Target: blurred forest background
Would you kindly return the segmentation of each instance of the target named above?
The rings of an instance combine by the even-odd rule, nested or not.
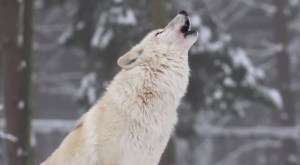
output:
[[[101,95],[112,78],[119,70],[116,64],[117,58],[142,39],[149,30],[162,27],[183,8],[190,14],[193,27],[199,30],[199,39],[190,52],[191,77],[188,92],[178,110],[180,120],[159,165],[300,165],[300,58],[300,0],[148,0],[22,0],[0,0],[0,60],[1,64],[0,93],[0,165],[12,165],[39,164],[57,147],[65,136],[74,126],[75,122]]]

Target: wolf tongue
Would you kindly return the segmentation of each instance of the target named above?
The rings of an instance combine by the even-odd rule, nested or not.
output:
[[[184,33],[188,31],[189,27],[185,25],[181,28],[181,32]]]

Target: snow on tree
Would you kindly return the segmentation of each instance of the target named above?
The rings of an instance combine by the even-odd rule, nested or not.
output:
[[[251,27],[251,32],[245,30],[247,25],[252,25],[251,20],[256,20],[260,24],[270,24],[265,20],[274,18],[278,8],[272,1],[244,0],[232,0],[228,1],[210,0],[173,1],[165,4],[167,15],[163,12],[153,12],[160,9],[152,6],[162,1],[130,1],[116,0],[112,1],[106,0],[101,1],[93,0],[75,0],[77,8],[68,11],[73,17],[73,21],[56,29],[65,28],[58,39],[55,47],[60,44],[68,46],[76,46],[84,49],[87,61],[86,74],[82,79],[76,95],[77,100],[83,105],[85,110],[99,97],[112,77],[117,72],[116,61],[118,57],[136,43],[150,30],[162,24],[161,18],[166,15],[173,16],[178,11],[184,8],[190,12],[193,26],[197,28],[200,33],[197,45],[193,47],[190,53],[190,64],[192,72],[188,92],[179,109],[180,121],[175,134],[176,151],[181,160],[182,164],[239,164],[238,159],[257,149],[262,150],[266,148],[279,149],[279,141],[299,138],[299,128],[295,126],[283,127],[278,126],[238,127],[227,127],[227,124],[238,116],[246,121],[249,107],[260,105],[255,111],[255,115],[260,115],[257,111],[265,113],[264,109],[273,109],[267,113],[273,113],[266,120],[274,120],[271,116],[277,113],[284,114],[284,102],[279,91],[265,84],[277,85],[269,82],[274,81],[272,73],[276,70],[273,60],[277,53],[287,50],[291,55],[292,70],[295,74],[294,82],[290,85],[292,90],[298,92],[299,78],[299,60],[298,56],[300,39],[297,35],[292,35],[290,44],[273,42],[270,32],[273,27],[268,26],[261,31]],[[237,147],[221,157],[212,154],[217,147],[218,140],[222,141],[228,137],[246,139],[246,144],[237,143],[231,146]],[[38,6],[47,8],[59,3],[64,3],[68,1],[46,0],[37,0]],[[288,27],[299,34],[299,12],[294,20],[289,21]],[[299,4],[299,0],[289,0],[286,12],[297,10]],[[49,129],[46,133],[60,128],[54,120],[53,129]],[[254,17],[243,20],[247,14]],[[263,15],[265,19],[255,19]],[[245,31],[235,33],[236,29]],[[20,68],[25,65],[20,63]],[[252,138],[256,139],[248,143]],[[61,129],[67,131],[66,127]],[[162,17],[159,13],[164,13]]]
[[[248,57],[246,51],[239,47],[235,47],[231,42],[231,37],[226,34],[219,34],[203,22],[198,25],[200,33],[199,36],[201,36],[197,46],[193,47],[190,63],[192,69],[189,91],[185,100],[193,105],[194,104],[195,109],[199,109],[204,108],[225,111],[237,111],[240,109],[235,105],[240,101],[248,100],[261,103],[272,108],[280,109],[282,105],[281,97],[276,90],[263,85],[264,71],[254,66]],[[215,26],[213,23],[209,26]],[[196,15],[191,18],[197,17]],[[204,20],[199,18],[198,18],[200,20]]]
[[[33,0],[22,1],[24,0],[0,0],[0,40],[3,69],[3,88],[5,116],[5,126],[6,132],[0,131],[0,137],[5,140],[6,151],[4,156],[7,156],[7,164],[22,165],[31,164],[30,160],[31,154],[31,150],[29,145],[30,133],[31,108],[30,105],[31,67],[33,24]]]

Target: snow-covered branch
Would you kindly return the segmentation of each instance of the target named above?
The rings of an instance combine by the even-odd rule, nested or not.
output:
[[[36,42],[35,41],[33,48],[34,46],[34,49],[35,51],[46,52],[55,50],[59,48],[59,45],[55,43],[47,44],[43,44]]]
[[[199,136],[226,136],[249,137],[265,137],[265,138],[269,137],[281,139],[300,139],[300,125],[296,126],[287,127],[267,126],[245,127],[231,127],[211,126],[199,127],[195,128],[196,132]],[[52,131],[57,131],[66,132],[70,131],[74,126],[77,120],[65,120],[45,119],[34,119],[32,123],[34,132],[39,133],[48,133]],[[3,119],[0,119],[0,127],[3,127],[4,121]],[[0,135],[6,135],[2,131]]]
[[[58,23],[56,24],[50,24],[52,25],[46,24],[48,25],[37,24],[35,27],[35,31],[47,35],[53,34],[53,32],[60,32],[64,30],[65,28],[69,26],[69,24],[65,23],[66,24],[62,23]]]
[[[280,141],[276,140],[272,140],[269,139],[265,140],[260,140],[245,144],[246,145],[243,145],[227,155],[227,156],[217,163],[214,165],[236,165],[239,158],[243,155],[257,149],[272,148],[276,148],[280,147],[281,144]]]
[[[64,120],[46,119],[34,119],[31,124],[32,124],[33,132],[35,133],[39,133],[43,134],[50,133],[54,131],[58,131],[62,132],[67,133],[74,128],[76,121],[77,120]],[[4,132],[0,130],[0,138],[7,139],[12,141],[16,141],[17,139],[12,135],[5,133]],[[0,119],[0,128],[3,128],[4,124],[4,120],[2,119]]]
[[[274,5],[266,3],[262,1],[248,0],[236,0],[234,1],[240,2],[246,5],[251,7],[260,9],[264,11],[267,15],[272,16],[276,11],[276,7]]]
[[[0,130],[0,139],[7,140],[13,142],[17,142],[18,141],[17,137],[14,136],[14,135],[7,133],[3,132],[5,131]]]
[[[215,126],[199,127],[195,128],[196,132],[199,136],[227,136],[248,137],[269,137],[281,139],[296,139],[296,140],[300,138],[300,125],[296,126],[286,127],[265,126],[249,127],[225,127]]]
[[[78,88],[78,87],[71,83],[71,81],[75,79],[76,80],[80,79],[81,76],[82,78],[83,73],[79,72],[73,72],[71,73],[62,73],[53,75],[49,74],[48,75],[42,74],[44,75],[39,75],[35,76],[34,81],[34,83],[40,85],[39,90],[41,92],[55,94],[53,95],[61,94],[70,96],[74,96],[75,95]],[[49,84],[47,86],[43,85],[45,84]]]

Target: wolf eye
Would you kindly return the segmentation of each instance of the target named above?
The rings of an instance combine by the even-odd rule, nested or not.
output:
[[[158,32],[154,35],[157,36],[159,34],[160,34],[165,31],[163,30]]]

